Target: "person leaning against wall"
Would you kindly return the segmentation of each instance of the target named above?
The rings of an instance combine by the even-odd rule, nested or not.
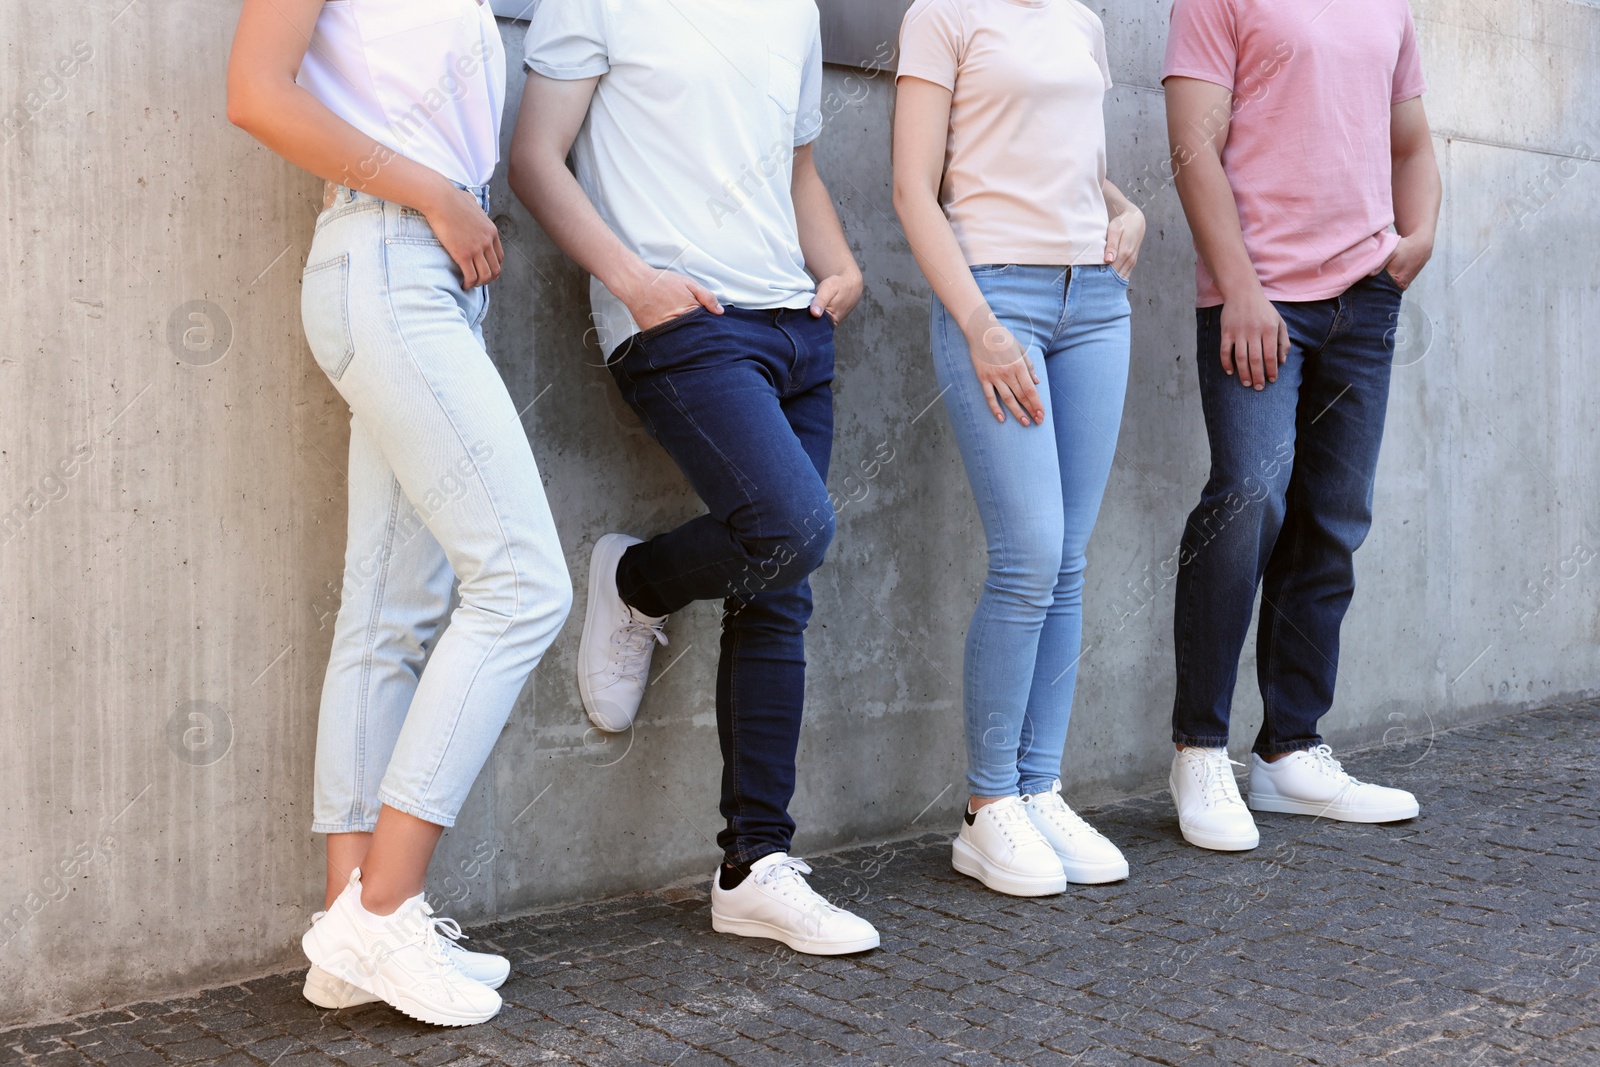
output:
[[[326,898],[302,944],[312,964],[303,989],[308,1000],[331,1009],[380,999],[421,1022],[456,1026],[484,1021],[498,1012],[509,961],[458,947],[459,926],[433,915],[422,896],[426,867],[444,828],[452,824],[528,677],[571,609],[570,581],[535,461],[514,404],[485,349],[481,327],[503,251],[486,210],[505,89],[505,57],[489,6],[467,0],[244,0],[228,74],[228,117],[282,157],[328,180],[303,279],[302,316],[313,357],[351,408],[348,533],[343,591],[318,719],[313,830],[327,835]],[[441,637],[455,579],[461,601]]]
[[[1126,878],[1129,867],[1118,849],[1072,811],[1061,796],[1061,768],[1081,648],[1085,553],[1111,469],[1124,401],[1130,354],[1129,278],[1145,233],[1145,217],[1106,178],[1105,93],[1111,86],[1103,27],[1097,15],[1075,0],[918,0],[904,17],[894,127],[894,199],[913,253],[933,290],[931,321],[933,364],[983,523],[990,567],[966,638],[963,696],[970,796],[953,850],[953,868],[1004,894],[1031,896],[1062,892],[1068,883],[1103,883]]]
[[[1353,554],[1368,533],[1401,296],[1431,256],[1442,190],[1421,95],[1425,85],[1407,0],[1342,0],[1328,5],[1262,0],[1176,0],[1163,75],[1176,183],[1198,250],[1197,368],[1211,455],[1211,474],[1181,536],[1175,612],[1176,690],[1172,721],[1176,753],[1169,779],[1184,839],[1208,850],[1245,850],[1260,842],[1250,809],[1374,823],[1414,818],[1420,807],[1409,792],[1359,782],[1345,773],[1317,731],[1334,698],[1341,624],[1354,590]],[[1258,586],[1261,592],[1256,671],[1266,714],[1250,759],[1248,807],[1240,798],[1227,753],[1230,705]]]
[[[599,537],[593,549],[578,662],[580,697],[594,725],[611,732],[629,729],[640,707],[651,657],[669,615],[697,600],[723,599],[725,611],[714,707],[724,763],[721,796],[723,864],[710,887],[714,930],[782,941],[799,953],[838,954],[876,948],[880,938],[869,922],[827,903],[806,884],[809,867],[789,852],[795,825],[787,810],[795,788],[805,677],[804,631],[813,607],[808,575],[821,563],[836,524],[825,483],[833,437],[834,328],[861,298],[862,278],[811,154],[822,125],[819,11],[811,0],[541,0],[533,11],[525,43],[528,78],[511,152],[511,185],[558,246],[590,274],[595,331],[615,383],[653,438],[665,448],[707,507],[707,513],[643,542],[616,532]],[[577,177],[564,166],[572,149]]]

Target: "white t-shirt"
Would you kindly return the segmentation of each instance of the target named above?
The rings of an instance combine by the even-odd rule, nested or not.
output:
[[[601,79],[574,148],[577,178],[605,223],[651,267],[681,273],[702,283],[727,305],[753,309],[806,307],[814,297],[814,283],[804,266],[792,199],[793,149],[814,140],[820,132],[822,64],[819,16],[814,0],[537,0],[525,41],[525,63],[535,73],[558,80]],[[626,307],[596,279],[590,285],[596,331],[606,355],[638,329]]]
[[[1103,263],[1109,219],[1101,185],[1106,176],[1105,92],[1111,87],[1103,27],[1097,15],[1076,0],[917,0],[904,19],[898,77],[921,78],[952,91],[946,162],[939,198],[969,264],[1008,263],[1062,266]]]
[[[342,118],[393,151],[434,170],[460,185],[475,186],[489,182],[498,161],[500,128],[506,87],[506,59],[490,5],[472,0],[326,0],[296,81]],[[369,179],[382,166],[382,157],[364,161],[356,176]]]

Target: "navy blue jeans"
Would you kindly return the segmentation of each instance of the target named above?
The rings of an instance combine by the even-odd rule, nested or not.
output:
[[[723,629],[715,700],[723,767],[720,809],[727,825],[717,839],[729,863],[743,866],[766,854],[788,850],[795,824],[786,810],[793,794],[805,685],[804,631],[813,607],[808,577],[821,563],[836,526],[826,484],[833,434],[832,389],[834,354],[832,320],[813,318],[807,310],[749,310],[729,307],[721,317],[700,309],[633,336],[616,349],[609,366],[623,396],[679,467],[707,508],[707,513],[627,550],[618,566],[618,589],[627,604],[649,615],[668,615],[696,600],[723,599]]]
[[[1384,425],[1401,291],[1386,272],[1360,280],[1335,299],[1275,304],[1287,324],[1292,348],[1275,381],[1259,392],[1243,386],[1220,365],[1221,306],[1198,309],[1198,376],[1211,453],[1211,471],[1199,504],[1189,516],[1180,545],[1175,617],[1176,687],[1172,740],[1183,745],[1220,748],[1227,744],[1232,693],[1258,587],[1261,591],[1256,668],[1266,714],[1253,751],[1267,756],[1320,745],[1318,722],[1332,705],[1338,663],[1340,628],[1354,589],[1353,554],[1370,529],[1374,479]]]

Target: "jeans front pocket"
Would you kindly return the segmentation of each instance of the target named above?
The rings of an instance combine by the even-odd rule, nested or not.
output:
[[[312,354],[320,367],[335,383],[342,377],[355,353],[349,320],[349,254],[344,253],[327,261],[307,266],[303,273],[301,304],[303,325]]]
[[[637,334],[635,340],[640,341],[648,341],[678,328],[706,311],[703,305],[697,305],[688,311],[642,331]]]

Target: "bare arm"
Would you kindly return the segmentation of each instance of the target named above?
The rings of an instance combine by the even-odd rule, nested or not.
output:
[[[792,171],[792,193],[801,247],[807,267],[818,281],[816,297],[810,309],[814,317],[830,314],[835,324],[842,322],[859,302],[863,289],[862,273],[850,249],[831,196],[817,171],[811,143],[795,149]]]
[[[387,148],[350,125],[295,82],[324,0],[244,0],[230,57],[227,78],[227,118],[284,159],[320,177],[421,211],[462,272],[466,287],[487,283],[498,275],[503,254],[496,230],[476,200],[438,173]]]
[[[1227,139],[1232,109],[1232,93],[1228,88],[1198,79],[1171,77],[1165,80],[1168,129],[1177,187],[1199,254],[1223,296],[1221,362],[1226,373],[1237,373],[1241,384],[1259,389],[1276,379],[1278,366],[1287,359],[1289,343],[1286,325],[1265,294],[1244,245],[1237,207],[1220,158]]]
[[[1131,277],[1146,233],[1146,222],[1142,211],[1135,205],[1110,181],[1102,181],[1102,191],[1107,206],[1108,222],[1107,241],[1104,260],[1125,279]]]
[[[1442,186],[1436,161],[1431,133],[1422,100],[1418,97],[1393,106],[1391,112],[1392,184],[1396,229],[1401,239],[1385,266],[1402,289],[1407,288],[1431,258],[1442,196]]]
[[[916,261],[942,304],[962,329],[968,344],[978,385],[997,421],[1003,422],[1008,408],[1024,427],[1044,421],[1044,409],[1036,388],[1038,379],[1019,343],[993,312],[968,267],[964,255],[937,197],[942,183],[952,92],[924,79],[908,76],[898,79],[894,129],[894,203]]]
[[[511,147],[508,179],[512,189],[559,248],[619,298],[628,308],[640,330],[648,329],[702,306],[719,315],[723,311],[714,294],[690,278],[651,267],[621,241],[600,216],[564,162],[587,115],[599,78],[562,81],[529,71]]]

